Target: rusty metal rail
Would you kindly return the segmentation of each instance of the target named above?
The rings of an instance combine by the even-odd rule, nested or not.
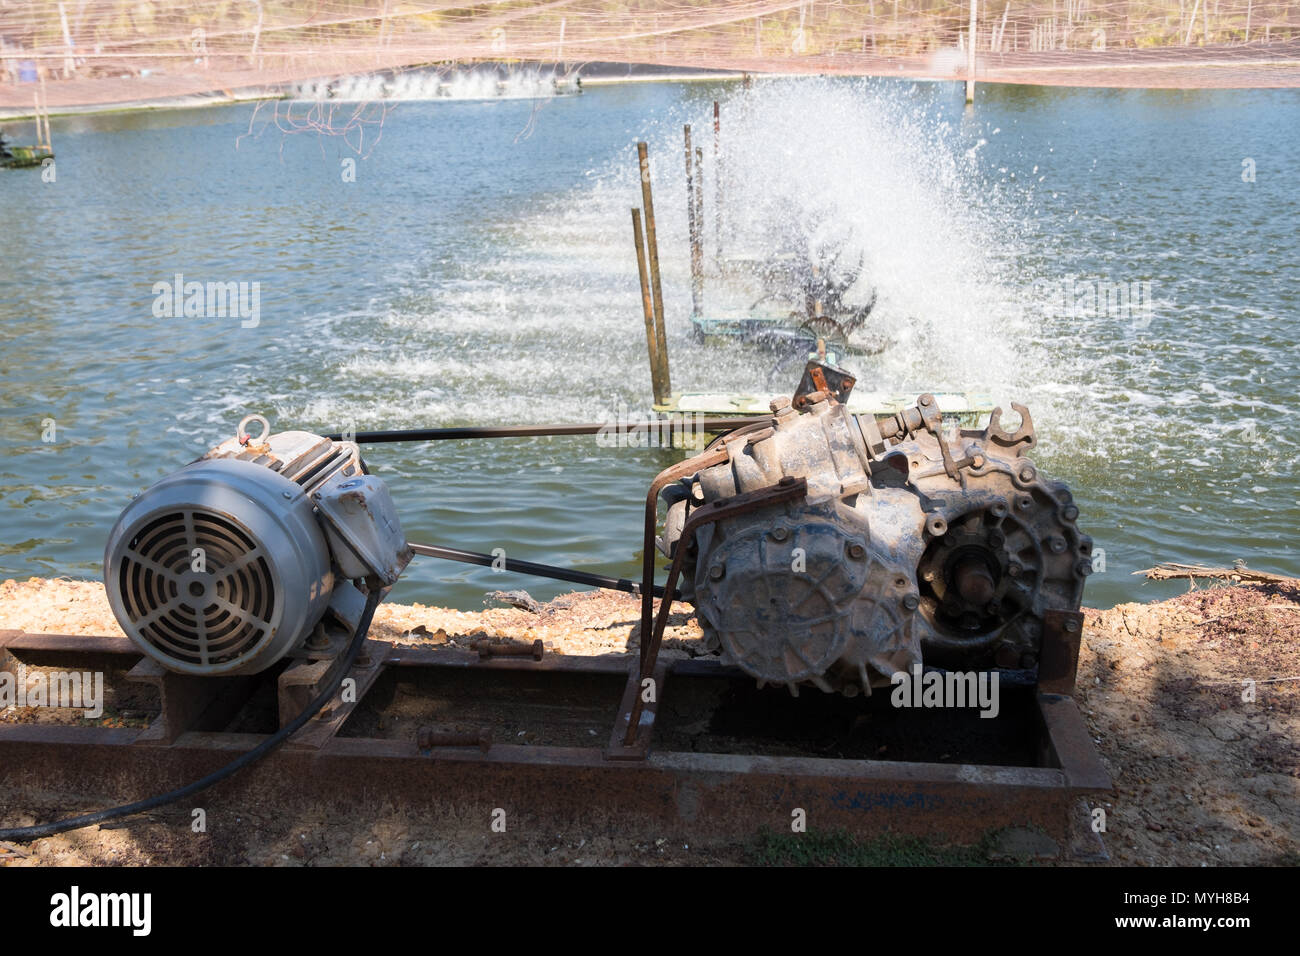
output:
[[[342,731],[382,680],[475,674],[527,680],[531,697],[555,682],[596,680],[600,686],[633,688],[643,669],[638,657],[503,656],[369,640],[349,676],[357,681],[356,699],[329,707],[259,765],[216,787],[210,800],[298,802],[313,801],[349,805],[375,799],[449,803],[503,807],[538,821],[579,818],[595,809],[677,827],[680,832],[724,836],[751,833],[761,825],[784,829],[797,807],[817,826],[972,838],[1005,825],[1036,825],[1060,841],[1069,841],[1070,814],[1079,798],[1111,788],[1075,702],[1065,695],[1035,693],[1024,750],[1034,758],[1025,766],[832,758],[808,754],[701,752],[652,746],[652,720],[633,755],[623,745],[617,725],[609,742],[595,737],[588,746],[522,744],[488,726],[450,730],[423,725],[408,740],[355,735]],[[0,758],[11,793],[60,791],[134,799],[187,783],[261,744],[270,734],[231,731],[230,718],[257,692],[257,680],[207,679],[214,686],[203,707],[195,703],[187,678],[148,668],[128,639],[0,632],[0,668],[24,661],[67,668],[83,660],[159,692],[155,715],[144,729],[21,723],[0,725]],[[752,682],[713,659],[655,661],[659,711],[691,698],[693,689],[731,680],[752,688]],[[273,677],[282,715],[322,679],[303,661]],[[632,711],[626,690],[618,715]]]

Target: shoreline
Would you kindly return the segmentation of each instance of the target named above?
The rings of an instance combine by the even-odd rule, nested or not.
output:
[[[272,101],[307,102],[294,99],[281,89],[245,87],[236,90],[210,93],[187,93],[172,97],[144,98],[103,103],[58,106],[51,109],[48,115],[53,118],[108,115],[122,113],[193,109]],[[578,71],[584,86],[601,86],[665,82],[677,83],[742,81],[747,74],[743,71],[667,68],[650,65],[629,65],[627,74],[617,75],[602,68],[622,69],[624,64],[593,64],[601,69],[588,75]],[[35,118],[30,106],[19,107],[0,107],[0,124],[30,122]],[[558,64],[467,63],[464,67],[467,71],[522,67],[545,71],[548,67],[558,69]],[[405,103],[440,102],[447,98],[434,97],[426,99],[376,100],[394,105]],[[791,73],[763,73],[764,77],[785,77],[803,75]],[[410,67],[411,72],[425,67]],[[448,100],[456,103],[469,100]]]
[[[1114,785],[1114,792],[1092,803],[1105,809],[1108,823],[1103,837],[1113,865],[1300,865],[1300,580],[1284,579],[1274,582],[1207,582],[1169,600],[1085,610],[1075,698]],[[230,842],[175,841],[164,818],[141,822],[127,830],[88,830],[36,842],[16,865],[151,863],[281,865],[500,863],[528,865],[582,862],[589,865],[754,862],[752,845],[699,843],[687,833],[675,852],[662,834],[637,821],[591,821],[560,837],[488,851],[455,811],[432,815],[397,806],[376,819],[339,818],[322,808],[300,837],[301,819],[280,820],[275,807],[257,810],[275,839],[253,827]],[[403,644],[430,644],[464,648],[481,636],[543,641],[549,654],[620,655],[635,654],[639,599],[617,591],[570,592],[532,610],[501,606],[472,611],[427,606],[381,604],[370,636]],[[0,630],[76,634],[119,633],[99,582],[33,578],[0,582]],[[23,825],[76,808],[101,806],[104,795],[48,793],[15,781],[0,786],[0,825]],[[665,637],[662,657],[699,656],[701,635],[688,604],[678,604]],[[36,714],[12,708],[0,712],[0,721],[36,721]],[[1243,701],[1245,680],[1252,681],[1251,701]],[[561,843],[575,852],[557,854]]]

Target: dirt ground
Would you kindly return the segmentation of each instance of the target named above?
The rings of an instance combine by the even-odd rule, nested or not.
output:
[[[1101,803],[1107,814],[1104,838],[1112,863],[1120,865],[1300,865],[1300,582],[1253,584],[1189,582],[1189,592],[1168,601],[1087,611],[1076,696],[1117,791]],[[196,865],[226,863],[261,865],[401,864],[722,865],[757,863],[751,844],[693,844],[678,835],[630,829],[626,823],[588,818],[561,833],[521,832],[505,840],[451,807],[417,811],[380,803],[372,814],[341,816],[320,808],[285,812],[260,807],[220,833],[193,839],[186,814],[168,810],[113,827],[91,828],[0,851],[0,865],[137,864]],[[534,610],[503,606],[472,612],[419,605],[380,605],[372,631],[373,637],[404,643],[467,644],[486,635],[545,643],[550,654],[626,654],[638,615],[638,599],[612,591],[567,594]],[[35,579],[0,582],[0,630],[66,634],[120,634],[98,582]],[[95,795],[39,794],[15,806],[15,791],[0,771],[0,826],[24,825],[96,806]],[[687,605],[679,605],[666,634],[665,655],[700,654],[700,633]],[[31,710],[0,710],[0,721],[34,720]]]

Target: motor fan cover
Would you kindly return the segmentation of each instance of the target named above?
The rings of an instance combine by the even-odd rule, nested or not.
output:
[[[110,605],[126,635],[146,654],[171,671],[204,676],[256,673],[270,666],[307,638],[327,609],[334,586],[330,552],[307,491],[298,483],[252,461],[233,459],[201,459],[151,485],[124,510],[110,534],[105,554],[105,582]]]

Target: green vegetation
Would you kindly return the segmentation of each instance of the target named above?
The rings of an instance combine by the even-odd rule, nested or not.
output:
[[[975,845],[947,845],[932,843],[922,838],[889,834],[863,841],[842,829],[776,834],[764,829],[747,848],[748,861],[758,866],[974,866],[994,865],[987,859],[992,833]]]

